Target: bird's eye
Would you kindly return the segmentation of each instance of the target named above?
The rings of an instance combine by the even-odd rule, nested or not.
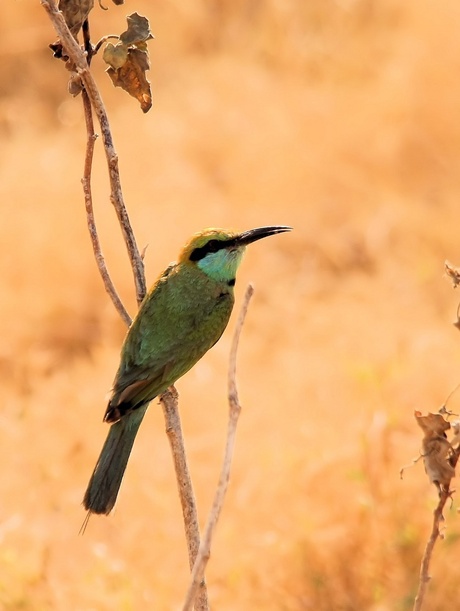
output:
[[[217,252],[219,249],[221,245],[221,243],[217,240],[209,240],[205,246],[207,252]]]

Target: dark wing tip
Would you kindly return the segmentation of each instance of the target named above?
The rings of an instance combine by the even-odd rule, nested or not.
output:
[[[104,416],[103,421],[112,424],[120,420],[123,414],[119,406],[114,406],[109,403],[105,413]]]

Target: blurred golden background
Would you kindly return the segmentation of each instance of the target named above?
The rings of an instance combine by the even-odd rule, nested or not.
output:
[[[149,283],[171,261],[191,234],[209,225],[245,229],[266,224],[292,224],[294,232],[249,248],[236,285],[239,302],[249,280],[256,289],[242,337],[237,370],[242,410],[230,486],[207,573],[211,602],[216,610],[411,610],[436,495],[419,464],[399,479],[399,468],[418,455],[421,439],[412,411],[435,411],[459,381],[459,334],[453,326],[458,299],[443,275],[444,258],[460,263],[458,230],[460,190],[460,4],[453,0],[436,3],[392,0],[174,1],[129,0],[119,7],[96,8],[91,15],[92,40],[125,30],[125,16],[135,10],[149,18],[156,39],[150,43],[154,108],[144,117],[134,100],[112,86],[98,57],[93,68],[107,107],[119,158],[125,198],[140,248],[148,245],[145,262]],[[101,422],[125,330],[100,282],[87,233],[81,185],[85,140],[81,101],[67,95],[67,72],[46,47],[56,36],[39,1],[17,0],[0,4],[0,77],[1,311],[0,376],[3,400],[0,415],[0,608],[8,610],[169,610],[179,608],[188,582],[188,566],[178,500],[161,410],[153,403],[135,445],[116,510],[109,518],[92,518],[84,537],[77,535],[84,516],[80,501],[108,428]],[[205,521],[218,476],[226,426],[226,374],[234,317],[223,339],[179,384],[181,412],[201,520]],[[133,284],[124,247],[111,205],[100,141],[93,176],[97,220],[108,265],[124,302],[135,312]],[[456,497],[432,564],[427,609],[448,610],[458,597],[458,503]],[[460,390],[448,405],[459,414]]]

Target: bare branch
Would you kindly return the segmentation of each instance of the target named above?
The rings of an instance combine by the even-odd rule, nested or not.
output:
[[[186,457],[185,445],[182,434],[178,404],[178,394],[175,387],[171,387],[160,397],[165,419],[166,429],[172,452],[178,488],[182,509],[189,559],[190,571],[193,567],[200,545],[200,532],[194,492]],[[194,605],[197,611],[207,611],[209,607],[206,584],[203,579]]]
[[[101,130],[108,167],[111,189],[110,199],[114,207],[119,221],[131,264],[135,283],[137,301],[139,305],[146,294],[146,288],[143,261],[138,249],[130,223],[124,202],[121,186],[118,165],[118,157],[114,147],[107,115],[104,105],[86,60],[86,55],[72,35],[66,24],[62,14],[58,9],[55,0],[40,0],[48,14],[67,54],[75,66],[75,70],[81,79],[98,119]]]
[[[231,349],[228,376],[228,387],[229,417],[225,452],[218,484],[213,503],[196,559],[192,571],[191,580],[183,606],[181,611],[191,611],[195,599],[197,590],[201,583],[205,568],[210,556],[211,543],[215,527],[221,512],[227,489],[229,480],[238,419],[242,408],[239,403],[236,381],[236,359],[239,340],[250,300],[255,290],[250,283],[247,288],[235,330]]]
[[[131,318],[124,306],[115,288],[108,272],[103,254],[101,248],[94,217],[91,186],[91,174],[94,149],[94,145],[96,137],[94,130],[91,105],[86,90],[82,89],[82,96],[87,133],[87,142],[84,167],[84,174],[82,180],[88,229],[90,234],[91,241],[96,262],[106,290],[110,297],[116,309],[127,326],[131,325]]]
[[[434,547],[438,538],[441,536],[440,527],[441,524],[444,520],[443,513],[444,507],[448,499],[451,498],[451,490],[442,488],[439,494],[439,502],[433,513],[433,521],[432,530],[425,549],[421,564],[418,591],[414,602],[413,611],[421,611],[423,604],[428,582],[430,581],[429,568]]]
[[[86,91],[83,87],[81,91],[87,135],[87,141],[85,157],[84,170],[82,181],[84,195],[87,223],[96,263],[103,281],[104,286],[112,301],[116,309],[127,326],[131,324],[131,317],[122,303],[109,274],[102,251],[95,221],[94,216],[91,185],[92,167],[94,152],[94,147],[97,136],[94,130],[94,126],[91,103]],[[87,51],[87,63],[90,64],[92,57],[92,47],[90,39],[88,20],[85,20],[82,27],[84,42],[84,46]]]

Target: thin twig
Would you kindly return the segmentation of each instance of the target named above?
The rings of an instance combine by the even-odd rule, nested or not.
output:
[[[82,96],[87,133],[87,141],[83,176],[82,181],[86,212],[87,224],[91,240],[93,251],[99,271],[103,281],[104,286],[112,301],[116,309],[128,327],[131,323],[131,318],[123,304],[117,292],[109,274],[102,251],[95,222],[92,199],[91,182],[91,173],[94,147],[96,136],[93,122],[91,104],[85,89],[82,89]]]
[[[94,124],[91,103],[85,88],[81,91],[87,135],[87,140],[84,167],[82,182],[84,195],[87,224],[95,258],[104,286],[112,301],[116,309],[127,326],[129,327],[132,321],[117,292],[108,271],[102,251],[94,217],[91,183],[92,167],[94,153],[95,143],[97,136],[94,130]],[[89,26],[88,20],[85,20],[82,29],[88,64],[89,66],[92,58],[91,50],[92,46],[90,41]]]
[[[210,556],[211,543],[215,527],[221,512],[227,489],[229,480],[238,419],[242,408],[239,403],[236,381],[236,359],[239,339],[244,322],[250,300],[255,290],[251,284],[247,287],[235,330],[231,349],[228,376],[228,388],[229,416],[225,452],[219,480],[212,507],[206,525],[192,572],[190,583],[182,610],[187,611],[191,610],[208,561]]]
[[[67,54],[75,66],[75,70],[80,76],[97,117],[100,125],[109,172],[111,191],[110,199],[115,209],[120,225],[129,256],[135,283],[137,301],[139,305],[146,294],[146,288],[143,261],[138,249],[131,226],[124,202],[121,186],[118,164],[118,157],[114,147],[109,122],[106,111],[96,84],[89,69],[86,59],[86,55],[72,35],[65,22],[63,15],[58,9],[55,0],[40,0],[48,14]]]
[[[181,504],[188,550],[190,570],[193,568],[200,545],[200,532],[194,492],[186,457],[185,447],[181,427],[178,405],[178,394],[176,388],[172,387],[161,395],[160,399],[165,417],[166,429],[172,452],[178,488]],[[195,611],[207,611],[209,606],[206,583],[203,579],[200,584],[200,588],[195,601]]]
[[[93,55],[97,54],[101,47],[107,40],[111,39],[115,39],[119,40],[121,38],[117,35],[113,34],[114,35],[107,35],[102,37],[94,46],[93,51]]]
[[[451,498],[451,491],[448,489],[441,488],[439,494],[439,502],[433,513],[433,519],[432,530],[425,549],[421,564],[418,590],[414,602],[413,611],[421,611],[423,604],[428,582],[430,581],[429,568],[434,547],[440,535],[440,524],[444,521],[443,510],[448,499]]]

